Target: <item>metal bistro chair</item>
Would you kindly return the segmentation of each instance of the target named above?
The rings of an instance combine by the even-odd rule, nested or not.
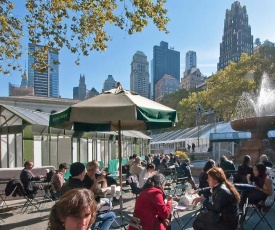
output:
[[[32,206],[36,208],[39,212],[40,211],[39,206],[40,205],[37,199],[36,198],[36,191],[32,192],[34,193],[29,193],[25,190],[21,181],[17,179],[13,180],[12,180],[14,184],[15,188],[14,192],[12,192],[16,194],[15,195],[23,196],[26,201],[25,202],[22,207],[21,212],[24,214],[28,208],[28,207]]]
[[[8,208],[8,206],[6,202],[6,195],[4,191],[0,191],[0,197],[1,201],[0,199],[1,204],[0,205],[0,209],[4,208],[4,207]]]
[[[272,206],[274,205],[275,201],[275,181],[274,177],[271,177],[272,181],[272,184],[273,194],[271,195],[272,196],[266,199],[270,199],[270,200],[269,204],[267,204],[267,200],[258,204],[251,204],[251,206],[253,209],[252,213],[251,214],[247,220],[247,221],[256,213],[259,217],[260,218],[258,222],[256,224],[253,229],[257,229],[255,228],[262,222],[266,222],[268,226],[269,226],[271,230],[273,230],[273,228],[266,217],[266,216],[269,212]]]
[[[185,183],[188,182],[188,177],[185,176],[185,172],[183,171],[175,171],[174,184],[172,191],[173,189],[173,196],[178,195],[182,195],[185,191]],[[179,192],[180,190],[180,194]]]
[[[139,219],[135,217],[130,217],[130,219],[128,225],[133,227],[139,230],[142,230],[142,226],[140,224],[140,219]]]
[[[135,195],[137,199],[137,197],[140,193],[141,191],[141,187],[140,189],[138,179],[136,175],[131,175],[131,177],[130,175],[128,179],[127,179],[129,184],[131,188],[131,190],[133,194],[134,195]]]

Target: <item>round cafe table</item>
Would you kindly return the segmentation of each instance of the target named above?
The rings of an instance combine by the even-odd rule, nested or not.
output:
[[[244,191],[251,190],[256,188],[255,185],[249,184],[238,183],[234,183],[234,185],[239,192],[242,193]]]

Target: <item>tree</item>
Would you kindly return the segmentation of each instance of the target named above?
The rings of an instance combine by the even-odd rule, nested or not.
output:
[[[183,98],[189,97],[188,96],[188,91],[185,89],[181,89],[177,91],[177,92],[165,95],[164,96],[160,102],[162,104],[174,109],[177,109],[178,104],[182,99]]]
[[[45,54],[50,49],[54,49],[58,52],[61,48],[66,47],[73,53],[78,55],[77,59],[75,63],[79,65],[80,55],[88,56],[91,50],[104,51],[107,47],[107,42],[111,40],[107,33],[106,28],[107,25],[112,25],[131,34],[135,32],[141,32],[148,24],[149,20],[152,20],[159,30],[167,33],[166,25],[169,20],[166,16],[167,11],[164,6],[166,0],[149,1],[133,0],[42,0],[26,0],[26,7],[29,12],[25,16],[25,22],[11,15],[17,0],[1,0],[0,9],[0,23],[1,27],[0,42],[1,45],[0,52],[1,63],[10,61],[8,65],[4,67],[3,64],[0,64],[0,72],[9,73],[10,68],[15,69],[19,67],[12,62],[18,59],[22,56],[22,48],[20,42],[20,38],[24,35],[22,27],[24,23],[27,25],[30,43],[44,45],[32,54],[41,65],[32,67],[42,71],[49,66]]]

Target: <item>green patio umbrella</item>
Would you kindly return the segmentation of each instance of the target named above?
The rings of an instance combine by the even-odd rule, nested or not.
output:
[[[118,147],[119,169],[120,185],[122,189],[122,171],[121,164],[122,160],[121,147],[121,130],[148,130],[172,127],[175,122],[177,122],[177,115],[176,110],[170,108],[141,96],[133,92],[120,88],[107,91],[97,96],[78,103],[63,111],[50,115],[49,126],[64,129],[73,129],[76,131],[118,131]]]

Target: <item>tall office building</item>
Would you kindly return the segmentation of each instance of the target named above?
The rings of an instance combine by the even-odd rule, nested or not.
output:
[[[172,76],[166,74],[156,83],[155,88],[155,101],[160,102],[165,95],[174,93],[179,90],[180,82]]]
[[[137,51],[134,55],[131,64],[130,84],[130,90],[135,92],[139,94],[144,97],[149,98],[149,62],[147,61],[147,57],[143,52],[139,51]]]
[[[161,41],[159,46],[154,46],[153,49],[152,71],[151,76],[152,77],[151,84],[151,93],[153,93],[152,99],[156,98],[155,97],[155,86],[158,81],[166,74],[172,76],[179,81],[180,81],[180,52],[174,50],[174,48],[168,48],[168,43],[163,41]]]
[[[222,38],[222,42],[220,44],[220,53],[219,62],[217,65],[217,70],[224,69],[228,65],[231,60],[235,62],[239,61],[240,57],[242,53],[246,53],[249,55],[253,54],[253,37],[251,34],[251,28],[248,23],[248,17],[246,9],[246,6],[241,6],[240,2],[236,1],[231,6],[231,10],[226,9],[226,14],[224,22],[224,33]]]
[[[76,100],[84,100],[86,97],[87,91],[85,81],[85,75],[81,75],[80,73],[79,85],[78,87],[74,87],[73,90],[73,99]]]
[[[185,70],[190,70],[192,68],[196,68],[197,66],[197,61],[196,52],[192,51],[188,51],[186,54],[185,65]]]
[[[116,87],[116,83],[117,83],[114,79],[112,75],[108,75],[108,77],[104,82],[102,92],[107,91]]]
[[[48,51],[46,59],[49,65],[49,67],[43,72],[36,70],[31,67],[34,65],[38,65],[40,64],[33,56],[29,55],[28,58],[28,86],[30,86],[34,87],[34,95],[36,96],[53,97],[59,97],[59,72],[58,57],[58,53],[54,50],[52,49]],[[29,53],[33,53],[33,52],[42,48],[43,48],[43,46],[31,44],[29,42],[28,47],[28,49]]]

